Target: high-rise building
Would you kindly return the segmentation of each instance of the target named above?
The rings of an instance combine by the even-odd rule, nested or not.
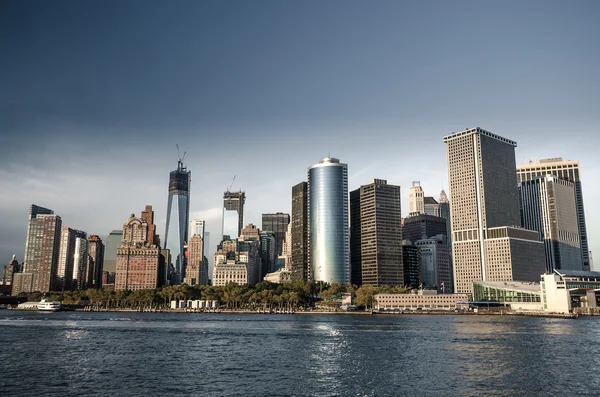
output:
[[[403,269],[404,285],[413,288],[421,288],[422,286],[421,263],[420,252],[419,248],[415,245],[405,242],[402,247],[403,265]]]
[[[144,219],[135,217],[132,213],[130,217],[123,225],[123,235],[121,247],[117,251],[116,275],[115,280],[115,290],[126,290],[149,289],[160,287],[161,274],[161,251],[160,246],[149,244],[149,241],[157,241],[157,236],[148,236],[149,231],[155,230],[155,226]],[[147,206],[145,212],[152,211],[152,206]]]
[[[348,173],[347,164],[340,163],[338,159],[327,157],[308,169],[308,193],[309,241],[309,259],[314,281],[335,282],[345,284],[350,283],[349,242]]]
[[[377,286],[388,285],[404,285],[402,260],[401,205],[401,199],[400,186],[390,185],[385,180],[375,179],[370,184],[362,186],[358,189],[350,193],[351,234],[351,264],[353,279],[352,284],[368,284]],[[357,254],[356,243],[360,251],[360,256],[356,259],[352,254]],[[360,269],[360,280],[356,279],[358,275],[356,269]]]
[[[206,224],[204,220],[196,219],[195,219],[190,222],[189,234],[191,239],[191,236],[196,235],[200,236],[204,239],[205,235]]]
[[[446,144],[451,202],[451,216],[455,293],[472,293],[472,281],[538,281],[540,276],[545,270],[543,243],[539,240],[538,233],[516,227],[521,225],[515,169],[515,142],[479,128],[472,128],[443,137]]]
[[[439,215],[439,210],[440,204],[432,197],[428,196],[424,197],[424,213],[429,215],[436,216],[436,217],[441,215]]]
[[[551,175],[541,176],[530,180],[521,182],[519,186],[522,222],[524,228],[538,231],[541,240],[544,241],[546,258],[546,272],[551,273],[555,270],[583,270],[583,266],[580,245],[575,191],[573,183]]]
[[[296,280],[312,280],[312,273],[310,270],[308,259],[308,186],[307,182],[302,182],[292,187],[292,194],[291,241],[291,263],[292,277]]]
[[[540,176],[551,175],[570,182],[574,184],[575,198],[577,209],[577,215],[580,245],[582,257],[583,267],[586,271],[590,271],[590,260],[589,245],[587,236],[585,216],[579,162],[575,160],[564,160],[561,158],[553,158],[549,159],[543,159],[536,163],[521,165],[516,168],[518,181],[519,183],[531,180]]]
[[[204,252],[203,229],[195,230],[195,232],[200,232],[200,234],[194,233],[190,238],[188,242],[187,251],[188,254],[186,276],[183,282],[189,285],[204,285],[208,284],[207,275],[202,273],[207,273],[207,269],[204,269]]]
[[[417,241],[426,238],[442,235],[446,236],[447,231],[445,218],[426,214],[422,213],[423,214],[414,215],[403,219],[402,228],[402,240],[408,240],[413,244]]]
[[[189,215],[190,196],[191,174],[180,159],[176,170],[170,172],[168,195],[168,199],[166,225],[164,240],[164,249],[169,249],[172,262],[177,277],[181,280],[185,275],[185,255],[184,248],[188,239]],[[148,245],[154,245],[159,243],[152,241],[148,241]],[[149,235],[155,235],[150,230]],[[146,218],[146,222],[150,223]]]
[[[283,249],[283,245],[290,220],[289,214],[285,213],[272,213],[268,214],[262,214],[262,232],[270,231],[275,233],[275,241],[276,255],[278,256],[282,254]]]
[[[452,278],[448,246],[445,241],[446,239],[444,235],[439,235],[434,237],[416,241],[415,245],[419,248],[420,260],[421,276],[423,288],[428,289],[435,289],[439,292],[446,293],[453,293]]]
[[[235,239],[240,236],[243,225],[244,212],[245,198],[246,200],[245,192],[240,191],[238,192],[234,192],[226,191],[223,196],[224,202],[223,206],[222,225],[222,240],[231,239]]]
[[[87,288],[101,288],[102,284],[103,263],[104,255],[104,245],[100,237],[96,235],[91,235],[88,239],[88,253],[89,257],[88,268],[88,275]]]
[[[104,271],[108,272],[107,283],[102,284],[114,284],[114,282],[116,271],[116,266],[117,250],[121,245],[123,237],[123,229],[111,231],[107,238],[106,243],[104,254],[104,263],[103,265]]]
[[[9,263],[4,266],[2,280],[3,285],[13,285],[13,278],[15,273],[21,273],[21,266],[17,260],[15,259],[16,255],[12,255],[12,259]]]
[[[451,243],[452,243],[451,239],[452,235],[451,230],[450,207],[450,203],[446,194],[443,189],[440,194],[438,212],[438,216],[444,218],[446,222],[446,231],[447,243],[449,246],[450,252],[451,254]]]
[[[416,214],[420,214],[425,213],[424,198],[424,193],[422,188],[420,185],[420,181],[414,181],[409,191],[409,214],[413,215]]]
[[[56,286],[57,290],[68,291],[72,289],[73,272],[76,235],[76,230],[66,226],[61,229],[60,237],[61,241],[60,245],[59,260],[57,270],[57,284]]]
[[[25,254],[23,267],[24,279],[31,280],[31,285],[28,282],[21,284],[24,289],[18,292],[32,292],[36,291],[45,292],[55,290],[56,286],[56,278],[60,245],[60,234],[62,223],[60,216],[54,215],[53,211],[36,205],[31,205],[30,210]]]
[[[88,257],[88,244],[86,232],[76,230],[75,233],[75,246],[73,254],[74,259],[73,262],[73,270],[71,286],[72,289],[86,289],[85,283],[86,281],[89,255]]]
[[[262,280],[260,273],[261,261],[259,248],[260,244],[260,240],[250,239],[246,240],[242,237],[238,238],[240,239],[223,241],[219,246],[214,256],[213,281],[213,286],[223,286],[230,282],[241,284],[254,285]]]

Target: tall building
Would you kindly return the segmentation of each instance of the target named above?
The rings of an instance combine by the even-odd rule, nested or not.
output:
[[[545,272],[545,262],[542,243],[539,239],[537,233],[515,227],[521,224],[518,193],[515,172],[515,142],[479,128],[472,128],[443,137],[446,144],[451,202],[451,216],[455,293],[472,293],[472,281],[538,281],[541,273]]]
[[[190,224],[189,233],[190,237],[194,235],[198,235],[203,238],[206,236],[204,236],[206,228],[206,224],[204,220],[195,219],[190,222]]]
[[[86,280],[88,264],[88,248],[87,235],[85,232],[76,230],[75,233],[75,246],[73,254],[73,270],[71,286],[72,289],[86,289]]]
[[[214,256],[213,281],[213,286],[223,286],[230,282],[242,284],[254,285],[262,280],[260,273],[261,262],[259,246],[261,241],[252,239],[246,240],[242,237],[238,238],[240,239],[223,241],[219,246]]]
[[[72,290],[73,271],[74,263],[74,256],[76,237],[76,230],[66,226],[61,229],[60,237],[61,241],[60,245],[59,258],[57,270],[57,281],[56,288],[57,290],[68,291]]]
[[[577,216],[579,235],[583,266],[586,271],[590,271],[590,260],[589,245],[587,236],[585,216],[579,162],[575,160],[564,160],[561,158],[541,159],[539,163],[532,163],[516,167],[518,183],[531,180],[540,176],[551,175],[570,182],[574,184],[576,207],[577,205]]]
[[[21,273],[21,267],[17,260],[15,259],[16,255],[12,255],[12,259],[9,263],[4,266],[2,280],[3,285],[13,285],[13,278],[15,273]]]
[[[358,189],[350,193],[351,234],[351,264],[353,279],[353,284],[368,284],[377,286],[388,285],[404,285],[402,260],[401,199],[400,186],[390,185],[385,180],[375,179],[370,184],[362,186]],[[359,244],[360,254],[357,259],[353,254],[358,254],[355,244]],[[358,275],[356,269],[360,269],[360,280],[356,279]]]
[[[348,284],[350,280],[349,246],[348,175],[347,164],[340,163],[338,159],[327,157],[308,169],[308,175],[309,256],[309,260],[315,281],[323,281],[329,283],[336,283]]]
[[[426,196],[428,197],[424,197],[424,213],[429,215],[436,216],[440,216],[439,214],[439,210],[440,204],[432,197]]]
[[[450,262],[448,246],[445,241],[445,236],[440,235],[434,237],[416,241],[415,244],[419,249],[420,259],[421,277],[423,288],[428,289],[435,289],[439,292],[444,293],[453,293],[452,278],[452,274]]]
[[[96,235],[91,235],[88,239],[88,255],[89,255],[87,288],[101,288],[102,284],[102,280],[104,252],[104,245],[100,237]]]
[[[238,192],[225,191],[223,199],[224,199],[222,221],[222,240],[230,239],[234,239],[240,236],[243,225],[244,212],[245,198],[246,200],[245,192],[240,191]]]
[[[550,175],[539,177],[530,180],[521,182],[519,188],[523,228],[538,231],[541,240],[544,241],[546,258],[546,273],[551,273],[555,270],[583,270],[583,266],[580,245],[575,191],[573,183]]]
[[[116,266],[117,250],[121,245],[123,237],[123,229],[111,231],[107,238],[104,253],[104,258],[103,271],[108,272],[107,282],[102,284],[114,284],[114,282],[116,271]]]
[[[176,170],[170,172],[168,192],[168,199],[166,225],[164,240],[164,249],[168,249],[170,252],[172,263],[178,278],[182,279],[185,275],[185,255],[184,248],[188,239],[189,214],[190,196],[191,174],[180,159]],[[142,219],[145,219],[148,224],[152,224],[145,217],[149,216],[149,213],[142,215]],[[160,243],[152,241],[148,241],[148,245],[159,245]],[[149,236],[156,235],[150,231]]]
[[[449,246],[450,252],[451,254],[451,245],[452,241],[451,239],[452,235],[451,230],[450,207],[450,203],[446,194],[443,189],[440,194],[438,212],[438,216],[444,218],[446,222],[446,232],[447,242]]]
[[[415,289],[423,287],[422,286],[421,263],[420,252],[419,248],[415,245],[405,242],[402,247],[403,265],[403,269],[404,285]]]
[[[204,285],[208,284],[208,269],[204,269],[204,252],[203,229],[194,231],[199,232],[201,234],[195,233],[189,238],[187,252],[188,254],[186,276],[183,282],[189,285]]]
[[[420,185],[420,181],[414,181],[409,191],[409,214],[420,214],[425,213],[424,198],[424,193],[422,188]]]
[[[31,284],[25,283],[23,285],[24,290],[18,292],[32,292],[36,291],[45,292],[56,290],[56,278],[60,245],[60,234],[62,223],[60,216],[54,215],[53,211],[36,205],[31,205],[30,210],[25,254],[23,268],[24,278],[31,280]]]
[[[289,214],[285,213],[272,213],[268,214],[262,214],[262,232],[270,231],[275,233],[275,239],[276,255],[278,256],[282,254],[283,250],[283,245],[290,220]]]
[[[404,218],[402,226],[402,240],[408,240],[413,244],[418,240],[435,236],[442,235],[446,236],[447,230],[445,218],[422,213]]]
[[[296,280],[312,280],[312,273],[310,270],[308,259],[308,186],[307,182],[302,182],[292,187],[292,194],[291,241],[291,263],[292,277]]]
[[[276,236],[274,232],[268,231],[260,231],[260,245],[262,265],[261,270],[261,280],[267,274],[276,271],[278,263],[277,262],[278,255],[277,254],[276,240]]]
[[[162,255],[160,246],[149,244],[149,241],[157,241],[157,236],[149,236],[148,232],[155,229],[154,225],[149,223],[144,219],[135,217],[132,213],[130,217],[123,225],[123,235],[121,247],[117,251],[116,275],[115,280],[115,290],[126,290],[149,289],[157,288],[160,284],[161,276],[161,257]],[[152,212],[151,206],[147,206],[146,211]]]

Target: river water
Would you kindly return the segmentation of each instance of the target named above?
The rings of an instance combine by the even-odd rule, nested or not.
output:
[[[94,313],[72,312],[43,313],[0,310],[0,396],[82,396],[93,395],[148,396],[411,396],[542,396],[563,395],[600,396],[600,318],[582,318],[575,320],[502,316],[417,315],[383,316],[335,315],[259,315],[160,313]]]

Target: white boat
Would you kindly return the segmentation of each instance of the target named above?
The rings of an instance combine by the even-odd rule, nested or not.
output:
[[[56,311],[60,310],[61,306],[60,302],[53,302],[46,299],[43,299],[38,305],[38,310],[41,311]]]

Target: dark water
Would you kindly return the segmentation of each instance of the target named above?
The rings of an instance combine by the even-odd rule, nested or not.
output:
[[[530,396],[575,395],[600,396],[600,317],[571,320],[498,316],[387,316],[178,314],[123,313],[21,312],[2,310],[0,314],[0,396],[65,396],[102,395],[147,396],[151,395],[248,396],[334,395],[343,396]]]

